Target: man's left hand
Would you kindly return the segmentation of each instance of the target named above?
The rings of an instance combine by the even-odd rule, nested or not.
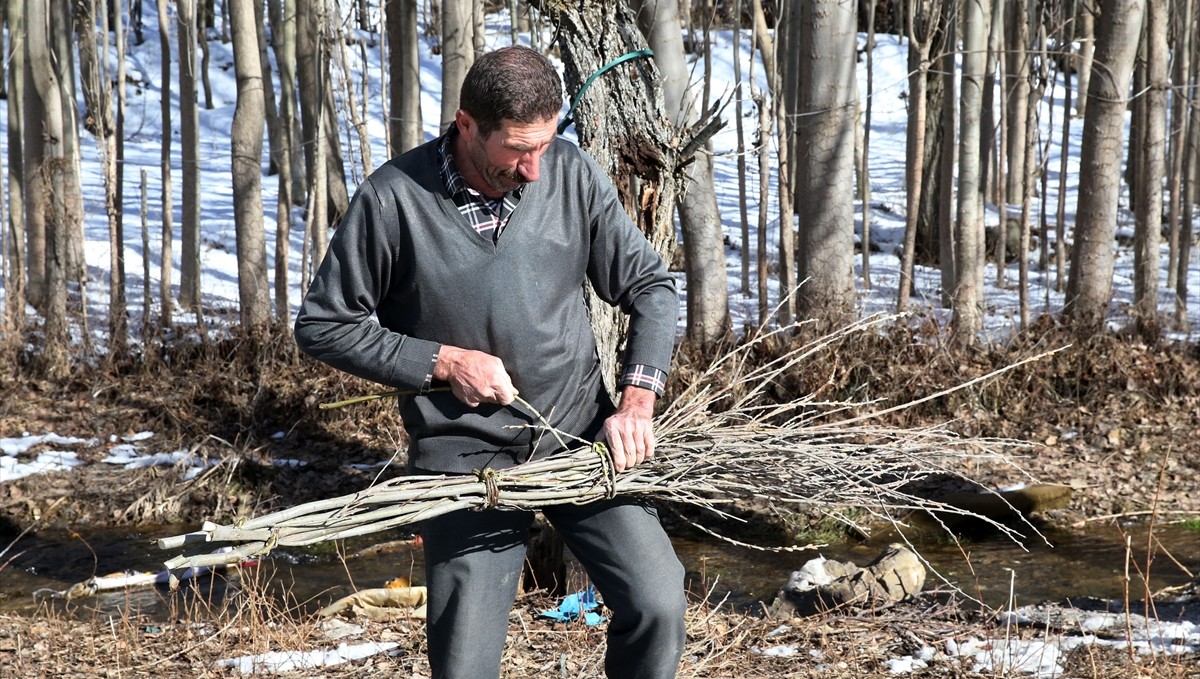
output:
[[[606,442],[615,467],[618,472],[631,468],[653,457],[654,451],[653,410],[657,396],[654,391],[629,385],[623,389],[620,404],[615,413],[605,421],[599,439]]]

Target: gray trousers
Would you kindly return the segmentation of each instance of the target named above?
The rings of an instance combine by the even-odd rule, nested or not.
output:
[[[633,500],[617,498],[581,506],[565,505],[543,509],[543,513],[590,576],[611,616],[607,630],[606,676],[616,679],[674,678],[685,640],[684,571],[653,509]],[[498,676],[512,608],[524,560],[533,513],[495,510],[450,512],[422,523],[426,567],[428,648],[433,679],[494,679]]]

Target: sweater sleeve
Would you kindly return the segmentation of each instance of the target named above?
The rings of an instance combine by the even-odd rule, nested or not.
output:
[[[591,251],[589,259],[589,277],[598,296],[610,304],[616,305],[631,317],[624,361],[627,370],[634,365],[657,369],[664,374],[669,370],[676,333],[679,305],[675,284],[662,259],[626,213],[610,181],[593,159],[583,153],[586,169],[584,179],[589,196],[591,239]]]
[[[400,390],[422,390],[427,388],[440,344],[397,333],[382,327],[373,314],[406,259],[402,251],[399,220],[391,193],[380,194],[372,180],[361,185],[331,241],[326,255],[313,279],[299,310],[294,333],[298,346],[307,354],[345,372]],[[387,208],[381,200],[392,201]]]

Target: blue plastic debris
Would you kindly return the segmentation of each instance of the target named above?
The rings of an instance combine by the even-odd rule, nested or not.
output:
[[[590,585],[587,589],[568,595],[561,601],[557,609],[542,611],[539,616],[562,622],[569,622],[582,618],[587,625],[594,626],[608,620],[594,611],[598,606],[596,599],[596,592]]]

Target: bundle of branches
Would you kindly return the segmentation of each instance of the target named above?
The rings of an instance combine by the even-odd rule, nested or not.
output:
[[[920,400],[847,418],[847,412],[873,404],[819,401],[815,396],[780,404],[771,403],[765,392],[781,377],[850,334],[896,320],[890,316],[874,316],[793,349],[764,364],[750,364],[756,346],[795,329],[787,327],[743,344],[711,364],[656,420],[656,455],[649,463],[616,474],[604,446],[579,440],[565,452],[502,470],[483,470],[472,476],[404,476],[376,484],[356,493],[309,503],[229,525],[205,523],[200,531],[158,540],[161,549],[181,549],[203,544],[205,552],[178,556],[165,563],[171,569],[229,564],[265,555],[277,546],[296,546],[363,535],[410,524],[460,509],[500,508],[534,510],[550,504],[585,503],[624,493],[694,506],[726,516],[729,503],[751,502],[778,510],[799,510],[851,521],[847,509],[857,509],[892,523],[914,510],[963,514],[961,510],[912,494],[910,484],[934,474],[961,477],[971,459],[986,458],[1015,466],[1008,452],[1023,445],[1021,441],[961,437],[943,428],[907,429],[866,425],[870,419],[971,385],[989,375]],[[989,521],[1016,540],[1020,537],[1012,528]],[[211,554],[213,544],[231,544],[233,548]],[[1010,370],[1039,356],[1002,369]]]

